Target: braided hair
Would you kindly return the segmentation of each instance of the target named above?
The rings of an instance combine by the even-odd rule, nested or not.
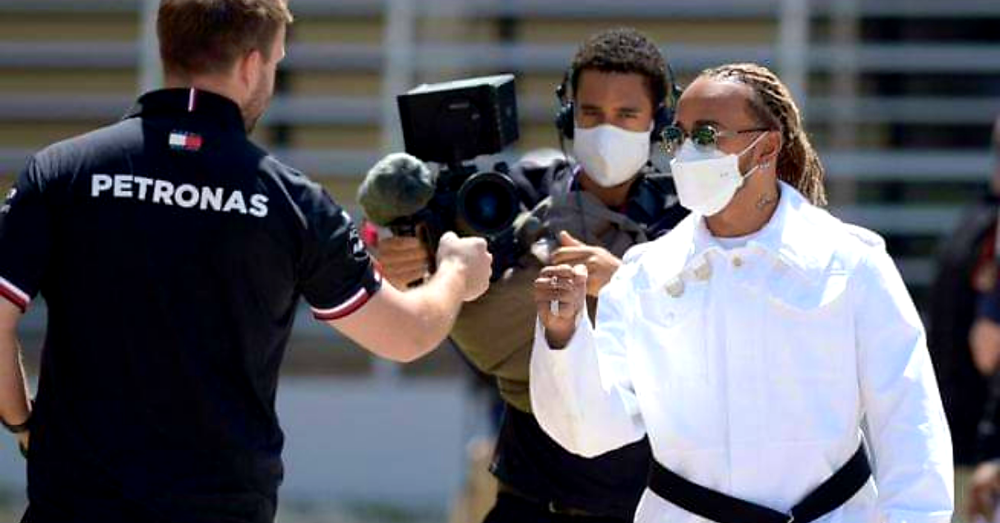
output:
[[[750,110],[763,125],[780,130],[782,134],[782,145],[777,162],[777,177],[793,186],[815,205],[823,206],[827,203],[824,181],[825,170],[816,152],[803,129],[800,112],[787,88],[774,73],[762,66],[750,63],[736,63],[703,70],[700,76],[716,79],[736,81],[750,87],[755,94],[750,102]]]

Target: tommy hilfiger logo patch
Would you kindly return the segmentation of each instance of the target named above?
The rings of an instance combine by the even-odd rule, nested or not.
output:
[[[193,133],[181,131],[172,131],[169,136],[169,144],[172,149],[193,152],[199,151],[203,144],[203,140],[201,135]]]

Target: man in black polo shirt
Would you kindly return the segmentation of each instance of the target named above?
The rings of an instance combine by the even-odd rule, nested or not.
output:
[[[158,30],[168,89],[146,94],[122,122],[50,147],[33,156],[0,211],[0,377],[0,418],[26,442],[29,427],[27,522],[270,522],[274,519],[283,440],[274,407],[278,370],[301,295],[312,307],[314,315],[380,356],[406,362],[432,350],[451,328],[462,302],[476,298],[487,288],[491,261],[483,240],[446,235],[437,254],[441,268],[426,287],[403,294],[381,283],[349,217],[320,187],[250,142],[246,136],[272,96],[276,63],[283,57],[285,28],[293,20],[283,0],[164,0],[159,9]],[[14,329],[23,311],[39,291],[47,301],[49,314],[37,400],[30,407]]]

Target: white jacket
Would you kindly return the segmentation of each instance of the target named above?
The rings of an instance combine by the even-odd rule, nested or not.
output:
[[[664,237],[633,249],[599,297],[596,330],[583,318],[567,348],[551,351],[538,324],[530,375],[532,406],[541,426],[566,449],[586,457],[602,454],[648,435],[656,460],[689,480],[736,497],[786,512],[839,468],[857,449],[864,430],[875,478],[844,505],[819,521],[835,523],[874,522],[949,522],[953,504],[951,442],[919,316],[882,240],[875,233],[844,223],[812,205],[793,188],[782,183],[780,203],[769,223],[743,247],[726,250],[712,237],[701,216],[691,215]],[[638,523],[705,521],[646,491],[635,516]]]

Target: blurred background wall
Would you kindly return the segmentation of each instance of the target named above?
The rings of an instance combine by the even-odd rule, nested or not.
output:
[[[297,20],[289,35],[288,56],[279,74],[276,98],[254,137],[285,160],[309,173],[357,216],[354,191],[369,166],[385,152],[402,149],[394,96],[419,83],[504,72],[516,73],[522,137],[511,157],[534,148],[558,146],[552,120],[556,107],[554,92],[578,44],[593,32],[616,25],[635,26],[657,40],[684,84],[702,68],[727,62],[756,61],[774,68],[795,91],[808,128],[826,166],[833,213],[885,235],[920,308],[927,309],[936,242],[956,225],[960,208],[984,195],[991,170],[990,127],[1000,105],[1000,2],[993,0],[482,0],[291,0]],[[465,445],[471,436],[487,431],[483,404],[471,393],[464,364],[447,348],[409,367],[377,362],[301,314],[287,362],[278,407],[288,432],[288,478],[282,495],[290,507],[333,504],[355,507],[358,520],[391,520],[411,514],[439,520],[462,482]],[[47,144],[117,120],[141,91],[160,85],[153,28],[156,0],[0,0],[0,189],[6,190],[30,153]],[[5,438],[0,459],[0,492],[16,513],[23,503],[23,463]],[[37,306],[22,332],[32,366],[43,336],[44,306]]]

